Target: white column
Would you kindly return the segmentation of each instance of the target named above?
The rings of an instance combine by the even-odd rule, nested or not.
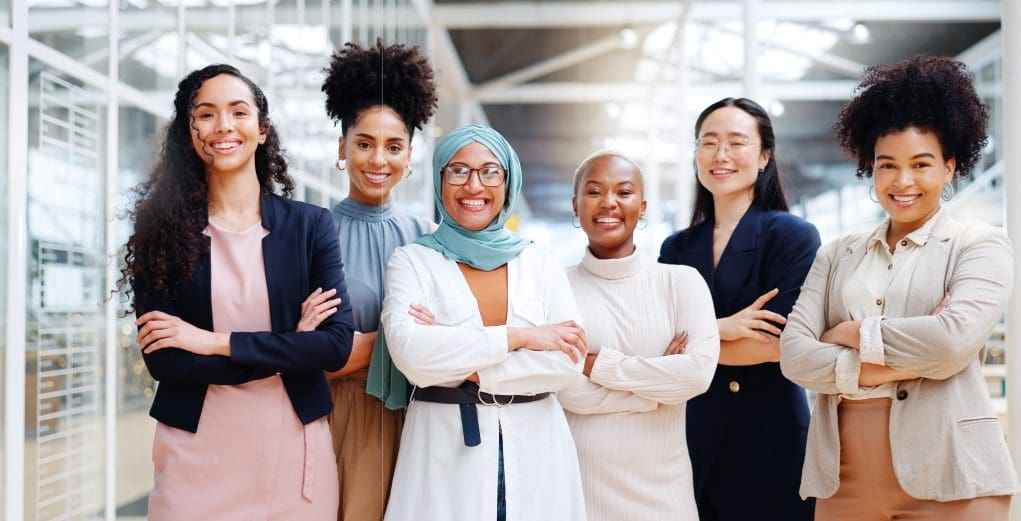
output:
[[[744,42],[744,62],[742,82],[742,96],[758,101],[758,86],[760,82],[757,65],[758,43],[756,25],[759,18],[759,6],[760,0],[743,0]]]
[[[6,139],[8,144],[7,225],[6,318],[4,376],[4,519],[19,520],[24,518],[25,408],[26,354],[25,349],[26,327],[27,235],[27,160],[28,138],[28,0],[13,0],[11,4],[12,40],[9,49],[9,119]]]
[[[1021,4],[1015,1],[1003,1],[1001,26],[1003,37],[1003,54],[1002,59],[1004,74],[1003,82],[1004,130],[1003,143],[999,146],[1004,152],[1005,172],[1017,172],[1021,167]],[[1007,405],[1008,416],[1007,423],[1008,442],[1016,469],[1021,469],[1021,287],[1021,274],[1016,261],[1014,267],[1015,289],[1009,302],[1006,319]],[[1021,207],[1017,203],[1021,198],[1021,181],[1014,176],[1004,175],[1004,184],[1003,204],[1006,208],[1005,226],[1011,241],[1015,248],[1015,255],[1021,255]],[[1021,521],[1021,507],[1015,503],[1010,514],[1010,521]]]
[[[108,73],[110,80],[106,93],[107,106],[106,123],[106,138],[105,198],[105,250],[107,259],[105,277],[104,296],[109,296],[119,277],[117,254],[120,250],[117,235],[118,214],[115,207],[119,176],[119,145],[118,141],[119,103],[115,87],[119,79],[119,35],[118,13],[119,1],[109,0]],[[105,454],[105,521],[115,521],[117,501],[117,418],[119,366],[118,361],[117,324],[118,296],[111,296],[104,301],[104,352]]]

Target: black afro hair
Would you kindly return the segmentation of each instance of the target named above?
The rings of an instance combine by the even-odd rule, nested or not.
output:
[[[367,108],[381,105],[391,108],[402,118],[410,136],[433,116],[437,103],[433,69],[418,46],[409,47],[401,44],[387,46],[378,38],[374,46],[364,47],[349,42],[331,56],[322,90],[326,95],[326,110],[330,117],[341,122],[342,132],[346,133],[349,126],[355,123],[360,112]]]
[[[968,176],[980,160],[981,152],[987,141],[986,129],[989,117],[985,106],[976,93],[972,76],[962,62],[949,58],[924,55],[917,55],[896,63],[876,66],[868,68],[856,90],[857,94],[841,112],[833,129],[842,147],[858,159],[857,174],[858,178],[871,176],[875,144],[881,136],[912,127],[935,133],[942,147],[945,158],[956,158],[956,176]]]

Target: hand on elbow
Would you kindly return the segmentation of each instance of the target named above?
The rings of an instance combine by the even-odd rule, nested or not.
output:
[[[562,351],[568,355],[575,364],[579,363],[588,353],[587,339],[584,331],[575,321],[565,321],[560,323],[534,327],[508,327],[508,349],[512,351],[522,348],[538,351]]]

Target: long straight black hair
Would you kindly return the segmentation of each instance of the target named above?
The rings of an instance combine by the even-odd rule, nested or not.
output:
[[[769,151],[769,161],[762,171],[758,173],[754,187],[753,202],[767,209],[788,212],[789,208],[780,182],[776,159],[774,130],[768,114],[759,104],[749,98],[725,98],[708,106],[698,117],[695,124],[696,140],[700,134],[701,127],[707,117],[716,110],[726,107],[735,107],[754,117],[757,123],[762,151]],[[696,177],[695,182],[695,202],[690,223],[691,228],[714,215],[714,203],[712,194],[698,181],[697,174],[698,165],[696,159],[695,164]]]

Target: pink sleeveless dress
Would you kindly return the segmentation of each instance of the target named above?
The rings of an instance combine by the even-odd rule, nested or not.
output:
[[[331,437],[326,416],[303,426],[294,410],[280,377],[276,375],[240,385],[209,385],[196,434],[157,423],[153,451],[155,485],[149,499],[148,518],[153,521],[210,520],[336,520],[338,508],[338,477]],[[262,251],[262,238],[269,234],[259,223],[241,233],[225,230],[210,223],[205,232],[211,239],[211,292],[214,332],[270,331],[271,323]]]

